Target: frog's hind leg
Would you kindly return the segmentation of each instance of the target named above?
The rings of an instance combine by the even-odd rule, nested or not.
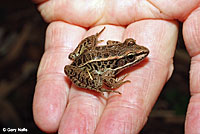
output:
[[[103,40],[98,40],[99,35],[105,30],[105,26],[102,30],[94,35],[89,36],[83,39],[78,45],[75,50],[71,53],[70,54],[68,57],[69,59],[74,60],[84,52],[91,49],[97,45],[99,43],[103,42]]]
[[[85,38],[85,41],[87,41],[87,44],[84,46],[90,48],[91,49],[93,49],[89,47],[91,46],[94,47],[95,46],[99,43],[103,42],[105,40],[98,40],[98,38],[105,29],[106,28],[105,26],[102,30],[94,35],[88,36],[90,37]]]
[[[106,27],[104,27],[100,32],[96,33],[95,38],[96,36],[96,44],[95,45],[104,41],[105,40],[98,40],[98,38],[103,31],[104,31]]]
[[[100,37],[98,36],[104,31],[106,27],[104,26],[102,30],[100,32],[96,33],[96,37]]]
[[[64,69],[65,73],[75,85],[81,88],[84,88],[92,90],[99,92],[103,92],[101,90],[103,84],[102,79],[98,74],[91,73],[88,71],[81,69],[78,67],[70,65],[66,65]]]

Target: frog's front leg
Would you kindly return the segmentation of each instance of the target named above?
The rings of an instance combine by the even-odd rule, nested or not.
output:
[[[85,51],[91,49],[99,43],[103,41],[104,40],[99,40],[98,42],[98,39],[99,35],[105,30],[105,26],[102,30],[94,35],[92,35],[88,37],[87,37],[80,42],[75,50],[71,53],[70,52],[69,59],[74,60]]]
[[[118,78],[114,78],[114,76],[112,75],[108,75],[105,73],[102,77],[103,80],[105,85],[113,89],[116,88],[120,87],[122,85],[127,82],[130,82],[130,80],[127,80],[123,81],[128,74],[125,74]]]

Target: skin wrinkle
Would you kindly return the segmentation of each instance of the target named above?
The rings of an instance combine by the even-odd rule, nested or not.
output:
[[[145,1],[143,0],[141,1],[142,0],[138,1],[138,5],[140,6],[135,7],[136,9],[136,15],[137,13],[138,17],[135,18],[139,18],[134,20],[141,20],[140,17],[139,17],[141,13],[140,9],[144,7],[146,7],[147,10],[144,10],[147,12],[152,14],[149,14],[147,17],[145,13],[144,18],[150,18],[148,16],[153,16],[151,18],[157,18],[158,17],[163,18],[161,16],[163,15],[160,13],[160,9],[159,9],[153,5],[147,0]]]
[[[192,83],[193,87],[191,90],[191,93],[190,93],[192,96],[200,93],[200,89],[198,85],[198,84],[200,80],[200,73],[196,71],[198,70],[196,69],[197,70],[193,70],[193,68],[191,68],[190,73],[190,78],[194,78],[196,79],[191,82],[190,80],[190,86]]]
[[[63,77],[63,73],[58,73],[54,72],[55,73],[40,74],[42,75],[37,76],[37,81],[39,81],[45,79],[45,81],[50,81],[54,82],[55,81],[62,81],[66,79]],[[52,78],[52,76],[56,76],[56,79],[50,79],[48,78]],[[67,85],[67,84],[66,83],[66,85]]]
[[[143,103],[142,105],[141,100],[139,103],[137,100],[131,99],[127,100],[127,98],[121,99],[119,101],[115,101],[115,98],[116,100],[118,96],[113,96],[109,98],[108,99],[108,105],[106,106],[106,110],[107,110],[111,109],[112,112],[112,109],[130,109],[132,110],[124,110],[127,111],[136,111],[133,113],[140,113],[141,115],[145,115],[144,118],[144,119],[147,118],[148,113],[144,113],[145,110],[146,112],[146,110],[142,108],[147,108],[143,106],[146,104]],[[139,90],[136,86],[135,88]]]
[[[146,0],[147,2],[155,8],[159,10],[160,13],[162,13],[161,9],[159,9],[157,5],[153,4],[155,3],[150,0]],[[150,10],[152,14],[154,13]]]
[[[63,74],[64,76],[64,72],[62,71],[61,71],[64,67],[60,64],[59,63],[61,62],[58,62],[59,61],[62,61],[66,59],[58,59],[57,61],[57,62],[53,62],[53,63],[51,61],[52,61],[57,57],[59,57],[61,53],[53,53],[53,55],[50,55],[52,54],[47,52],[47,50],[43,56],[43,59],[42,60],[48,56],[48,59],[44,62],[41,64],[40,65],[38,71],[38,77],[40,77],[40,75],[44,75],[50,73],[54,73]],[[68,61],[69,63],[69,60],[66,60],[66,61],[66,65]],[[51,68],[53,69],[48,69]],[[51,63],[52,63],[51,65],[50,63]],[[64,56],[64,53],[63,54]]]
[[[135,8],[133,7],[129,7],[127,10],[127,14],[124,14],[124,17],[127,18],[129,17],[127,16],[132,16],[132,12],[130,11],[135,11]],[[120,7],[123,6],[123,8],[126,8],[128,4],[128,6],[130,5],[134,5],[135,2],[133,1],[127,1],[126,5],[123,4],[123,1],[120,5]],[[122,18],[117,18],[117,23],[120,25],[124,25],[124,23],[121,23],[120,20]],[[130,20],[129,18],[129,24],[131,21],[134,22],[134,18],[132,21],[132,19]],[[129,2],[130,3],[128,3],[128,2]],[[122,4],[124,5],[121,5]]]
[[[165,19],[173,19],[173,20],[177,19],[183,22],[185,20],[186,20],[188,15],[193,11],[194,11],[195,7],[196,9],[200,3],[200,1],[198,0],[186,1],[182,0],[176,1],[172,0],[166,1],[162,0],[164,1],[159,1],[155,0],[152,2],[152,0],[147,0],[149,1],[155,5],[157,6],[155,7],[159,7],[159,8],[162,12],[164,14],[170,17],[162,17]],[[182,10],[187,9],[188,11],[189,12],[185,12]],[[192,5],[193,6],[188,6],[188,5]],[[185,4],[182,3],[185,2]],[[170,11],[169,9],[170,6]]]
[[[104,115],[107,115],[108,117],[106,123],[107,121],[107,125],[100,126],[103,128],[101,129],[106,131],[105,132],[103,131],[98,131],[98,127],[96,131],[97,134],[100,133],[113,133],[113,134],[121,132],[119,133],[122,133],[123,132],[124,134],[123,128],[128,128],[127,131],[134,130],[134,131],[128,133],[132,133],[138,129],[134,129],[139,126],[136,124],[140,124],[137,122],[141,122],[141,120],[139,120],[132,118],[135,114],[135,117],[139,118],[140,116],[141,118],[142,113],[139,113],[133,110],[132,112],[130,111],[126,113],[127,110],[128,109],[123,107],[119,112],[117,106],[116,108],[112,107],[113,108],[106,109],[106,111],[104,111]],[[113,118],[116,113],[117,118]],[[111,127],[115,127],[117,129],[112,129]],[[124,127],[128,125],[125,124],[129,124],[128,126],[130,127]],[[104,117],[103,119],[105,119]],[[126,120],[128,121],[125,121]]]
[[[86,123],[82,123],[80,124],[85,124],[85,126],[78,126],[80,127],[76,129],[79,133],[81,132],[77,130],[80,129],[82,131],[86,130],[88,132],[83,132],[85,133],[89,133],[93,132],[88,128],[91,128],[91,122],[90,124],[88,119],[87,121],[88,117],[88,116],[92,119],[94,117],[96,117],[96,120],[93,121],[91,120],[93,122],[92,124],[95,126],[92,126],[93,129],[94,127],[94,130],[97,122],[98,122],[98,118],[101,114],[102,111],[101,110],[100,105],[97,105],[93,103],[89,103],[86,101],[84,101],[85,99],[88,100],[88,98],[86,97],[83,97],[79,98],[75,100],[74,101],[75,97],[72,102],[72,100],[70,100],[69,106],[68,104],[68,109],[75,109],[72,107],[77,105],[75,104],[79,104],[79,99],[84,103],[82,103],[81,107],[78,107],[76,107],[76,110],[79,114],[81,118],[80,119],[84,122]],[[84,113],[85,111],[80,110],[83,108],[80,108],[83,107],[86,109],[90,109],[90,113],[93,113],[91,114]],[[89,98],[89,99],[90,102],[94,102],[92,98]],[[98,103],[100,101],[94,100]],[[96,108],[97,107],[99,108]]]
[[[66,24],[66,23],[59,21],[55,21],[57,22],[53,22],[48,26],[46,34],[46,38],[49,38],[49,40],[46,40],[45,43],[45,50],[48,50],[48,48],[54,49],[55,48],[58,46],[62,46],[65,49],[70,49],[70,50],[75,48],[76,44],[77,44],[82,40],[84,35],[86,32],[87,31],[83,28],[77,27],[79,26],[74,26],[70,28],[66,26],[71,26],[70,24]],[[66,35],[65,32],[68,31],[72,31]],[[74,33],[77,31],[79,31],[79,33]]]
[[[81,122],[85,122],[81,124],[83,124],[83,125],[78,127],[81,127],[77,129],[81,129],[83,133],[90,133],[94,131],[95,130],[91,130],[88,128],[95,128],[96,124],[93,125],[95,126],[90,126],[94,124],[92,123],[87,123],[91,120],[88,120],[88,115],[86,114],[79,113],[81,116]],[[79,133],[80,133],[80,132],[79,131]]]
[[[148,82],[147,82],[148,84],[142,89],[146,89],[146,93],[144,93],[144,100],[146,100],[150,100],[151,96],[150,95],[151,90],[150,89],[150,85],[152,85]],[[151,111],[152,110],[148,110],[147,104],[148,106],[148,101],[145,103],[145,101],[144,102],[144,111],[146,111],[146,112],[143,118],[144,118],[144,119],[148,117],[148,116]],[[153,74],[152,76],[153,72],[154,71],[150,71],[149,75],[149,79],[153,80],[151,79],[153,79]],[[146,77],[146,81],[148,81],[147,79]]]
[[[193,27],[193,31],[191,31],[191,38],[192,36],[194,40],[194,44],[198,44],[200,41],[199,36],[196,35],[200,35],[199,28],[198,23],[197,25],[198,20],[199,20],[200,20],[200,19],[198,19],[196,18],[195,16],[195,20],[191,22],[193,24],[191,24],[194,28]],[[195,56],[200,54],[200,52],[195,52],[197,53],[194,53],[190,56],[194,57],[195,57]],[[197,48],[198,46],[199,45],[194,46]]]
[[[78,95],[72,95],[74,96],[70,95],[69,100],[73,102],[76,101],[80,100],[84,100],[85,99],[90,101],[88,102],[95,102],[93,101],[98,102],[103,105],[106,105],[106,100],[100,97],[92,96],[89,94],[82,95],[80,99],[80,95],[76,94]]]
[[[198,29],[199,24],[198,17],[199,19],[198,15],[196,18],[194,14],[199,14],[198,11],[195,10],[193,14],[191,14],[183,24],[183,32],[184,33],[188,33],[187,37],[186,35],[185,37],[184,34],[183,35],[183,39],[184,37],[185,44],[194,44],[192,45],[186,45],[186,47],[191,57],[192,57],[198,54],[199,53],[196,48],[198,48],[198,44],[200,44],[197,42],[200,42],[198,39],[195,38],[200,36],[197,35],[199,35],[198,30],[199,32],[199,27]],[[189,38],[193,38],[194,36],[194,39],[192,40]],[[196,10],[200,10],[200,8],[198,9]]]
[[[99,21],[102,19],[105,14],[106,4],[107,6],[106,1],[102,1],[101,0],[102,4],[96,4],[100,6],[101,5],[102,5],[101,8],[102,9],[104,10],[102,12],[100,16],[99,14],[99,16],[93,24],[92,23],[90,27],[97,26]]]
[[[104,1],[100,1],[94,0],[92,2],[90,1],[89,3],[82,1],[84,2],[81,2],[79,1],[80,6],[79,4],[77,8],[77,3],[75,1],[71,1],[69,6],[73,7],[73,8],[77,13],[76,12],[77,17],[73,20],[71,17],[69,23],[75,23],[73,24],[80,25],[77,23],[81,22],[78,20],[82,19],[82,16],[86,16],[88,20],[90,20],[92,21],[83,21],[86,22],[81,24],[86,26],[84,27],[90,26],[88,25],[92,26],[101,18],[103,14],[101,13],[105,10],[103,10],[104,5]],[[83,8],[82,13],[81,11],[78,15],[79,9]],[[71,10],[66,10],[69,12],[71,12]],[[96,19],[91,20],[93,19],[90,18],[94,18]],[[97,4],[97,1],[99,3]],[[96,6],[98,5],[99,5],[100,6]],[[103,3],[100,3],[101,2]],[[74,6],[71,6],[72,5]],[[65,21],[65,18],[64,19]],[[75,22],[72,22],[73,21]]]
[[[198,122],[200,122],[200,115],[199,110],[200,104],[198,103],[199,101],[197,102],[191,101],[191,100],[195,98],[193,96],[190,101],[190,103],[190,104],[188,108],[186,119],[186,124],[184,125],[189,127],[187,127],[187,129],[185,131],[186,134],[195,134],[200,132],[199,127],[200,127]],[[191,126],[188,126],[189,124],[188,124],[189,122],[194,124]],[[198,99],[197,96],[196,99]]]
[[[113,96],[109,98],[108,101],[109,102],[107,106],[106,106],[108,110],[111,109],[115,109],[113,108],[119,109],[117,108],[124,109],[122,108],[129,109],[139,112],[137,113],[139,113],[145,110],[141,107],[144,106],[138,103],[136,102],[138,101],[128,101],[124,99],[125,100],[121,100],[117,102],[116,101],[112,101]]]
[[[129,133],[132,132],[128,129],[133,127],[130,127],[136,125],[132,122],[134,121],[131,121],[127,122],[123,120],[124,121],[118,120],[113,119],[113,122],[118,122],[120,124],[124,124],[120,126],[123,128],[119,128],[123,131],[122,132]]]
[[[106,101],[105,98],[100,97],[102,96],[96,96],[89,94],[82,94],[80,99],[80,95],[79,94],[75,94],[75,92],[72,96],[71,93],[69,98],[70,102],[74,102],[74,103],[79,101],[80,100],[83,102],[87,102],[88,101],[88,103],[82,103],[82,106],[84,104],[89,105],[89,103],[92,107],[92,103],[91,105],[90,102],[96,102],[100,104],[105,106],[106,105]],[[87,101],[83,101],[86,100],[87,100]]]
[[[156,65],[157,64],[160,66],[164,66],[171,65],[173,62],[172,63],[173,59],[159,59],[159,57],[153,57],[152,59],[152,56],[150,60],[149,58],[149,62],[151,62],[151,63]],[[166,62],[167,61],[169,62]]]
[[[174,68],[173,61],[173,56],[172,58],[167,60],[162,60],[164,59],[158,60],[155,56],[155,58],[148,59],[150,60],[148,61],[156,64],[159,64],[159,66],[168,66],[168,73],[166,74],[168,74],[166,78],[166,80],[167,82],[170,78],[173,72]],[[165,62],[168,61],[168,63]]]

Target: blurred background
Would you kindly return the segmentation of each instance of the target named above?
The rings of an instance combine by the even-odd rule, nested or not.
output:
[[[37,133],[42,133],[33,121],[32,108],[32,103],[36,81],[37,70],[44,48],[45,31],[48,24],[43,21],[35,5],[29,0],[5,0],[0,2],[0,132],[3,133],[2,128],[24,128],[28,129],[28,133],[39,134]],[[186,52],[182,36],[182,25],[180,22],[179,40],[178,38],[177,48],[174,59],[174,71],[172,77],[165,86],[161,94],[150,115],[147,123],[141,132],[141,134],[153,134],[157,133],[162,134],[179,134],[184,133],[184,124],[185,116],[189,99],[189,76],[190,58],[187,52]]]

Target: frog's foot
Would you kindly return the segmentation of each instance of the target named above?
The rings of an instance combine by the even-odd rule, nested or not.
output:
[[[100,35],[103,31],[104,31],[106,27],[105,27],[98,33],[96,33],[95,37],[96,35],[96,40]],[[96,44],[103,42],[105,40],[97,40]]]
[[[96,35],[94,36],[99,37],[100,34],[104,31],[106,27],[104,27],[100,32],[96,33]]]
[[[109,87],[113,89],[116,88],[120,87],[122,85],[127,82],[130,82],[130,80],[127,80],[123,81],[128,74],[126,74],[118,78],[114,78],[110,76],[104,76],[104,83]]]
[[[123,81],[128,75],[128,73],[125,74],[118,78],[116,78],[116,81],[120,82],[120,81],[124,83],[128,82],[132,82],[129,80]]]

